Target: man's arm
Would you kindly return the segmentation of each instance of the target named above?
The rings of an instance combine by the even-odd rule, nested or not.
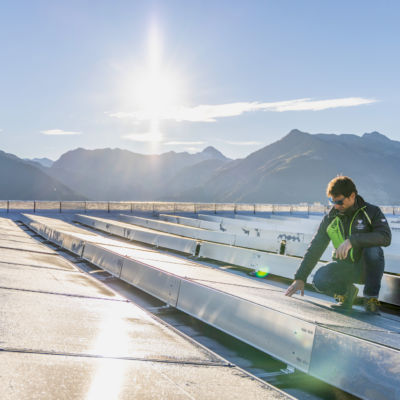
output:
[[[308,276],[319,260],[326,249],[330,241],[330,239],[326,231],[328,216],[325,216],[320,225],[317,232],[314,236],[305,254],[300,266],[295,275],[295,280],[287,290],[285,295],[290,297],[295,293],[300,290],[303,297],[304,293],[304,287]]]
[[[311,242],[295,275],[295,280],[301,280],[306,283],[307,278],[319,260],[326,249],[330,241],[330,239],[326,231],[328,216],[325,216],[320,225],[317,232],[314,236]]]
[[[372,206],[374,212],[372,216],[370,216],[371,220],[371,232],[360,233],[356,233],[352,234],[349,238],[351,243],[353,247],[362,247],[389,246],[391,242],[391,231],[388,223],[386,218],[382,212],[379,207]]]
[[[305,285],[304,281],[300,280],[294,280],[294,282],[290,285],[285,294],[285,296],[289,296],[290,297],[298,291],[300,290],[301,292],[301,296],[304,296],[304,289]]]

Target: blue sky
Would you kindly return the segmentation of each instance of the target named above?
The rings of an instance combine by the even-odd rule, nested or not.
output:
[[[313,133],[350,133],[359,135],[376,130],[395,140],[400,140],[399,97],[400,44],[400,3],[396,1],[252,1],[219,0],[109,1],[14,1],[4,0],[1,5],[0,20],[0,149],[24,157],[46,157],[57,159],[62,153],[78,147],[93,148],[118,147],[141,153],[160,153],[168,151],[200,151],[210,144],[232,158],[244,157],[256,150],[279,139],[294,128]]]

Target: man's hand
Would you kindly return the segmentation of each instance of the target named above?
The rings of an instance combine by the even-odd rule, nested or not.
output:
[[[290,297],[298,291],[300,290],[301,292],[301,296],[304,296],[304,288],[305,284],[304,281],[300,280],[295,280],[289,287],[286,292],[285,295]]]
[[[349,251],[352,247],[352,245],[349,239],[346,239],[336,250],[335,254],[337,259],[342,260],[346,259]]]

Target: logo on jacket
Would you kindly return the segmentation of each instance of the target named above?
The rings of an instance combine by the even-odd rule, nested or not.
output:
[[[358,219],[355,228],[359,230],[365,229],[366,226],[365,225],[362,219]]]

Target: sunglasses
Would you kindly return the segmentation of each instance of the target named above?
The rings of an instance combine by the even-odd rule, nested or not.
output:
[[[333,205],[338,205],[340,206],[344,204],[344,202],[345,198],[342,198],[344,199],[334,201],[332,198],[329,198],[330,203],[335,204]]]

